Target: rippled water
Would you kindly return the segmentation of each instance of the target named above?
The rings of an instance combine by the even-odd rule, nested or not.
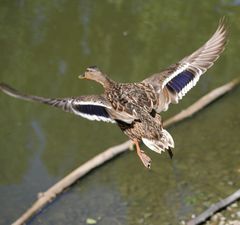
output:
[[[231,33],[229,43],[225,52],[212,69],[200,80],[199,85],[186,96],[179,105],[174,105],[162,116],[166,118],[180,111],[212,89],[238,76],[240,69],[239,59],[240,39],[240,10],[238,1],[217,0],[209,1],[159,1],[155,0],[107,1],[18,1],[0,2],[0,81],[4,81],[25,92],[45,96],[58,97],[97,93],[103,90],[93,82],[79,80],[77,76],[89,65],[97,65],[115,80],[125,82],[139,81],[177,61],[197,48],[215,31],[219,19],[225,15],[228,19]],[[29,224],[85,224],[87,218],[93,218],[101,225],[121,224],[126,225],[145,224],[149,225],[168,224],[179,224],[181,220],[189,218],[192,213],[198,213],[206,208],[212,203],[238,189],[240,184],[240,154],[239,131],[240,123],[239,104],[240,90],[237,89],[192,118],[168,129],[175,140],[174,158],[170,161],[167,154],[159,155],[147,150],[152,159],[152,171],[146,171],[134,152],[127,152],[91,173],[62,195],[42,212],[31,220]],[[34,201],[38,192],[44,191],[69,172],[109,146],[118,144],[127,139],[114,125],[88,121],[52,108],[11,98],[0,93],[0,107],[1,111],[0,124],[0,224],[9,224],[19,217]]]

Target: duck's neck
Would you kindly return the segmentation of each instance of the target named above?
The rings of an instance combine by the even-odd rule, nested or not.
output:
[[[112,87],[113,86],[115,82],[105,75],[101,76],[101,79],[98,79],[98,82],[105,88],[103,89],[108,89]]]

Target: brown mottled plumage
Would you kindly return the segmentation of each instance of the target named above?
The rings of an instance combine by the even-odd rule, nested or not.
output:
[[[172,155],[171,148],[174,148],[174,142],[171,136],[162,126],[162,122],[159,113],[167,110],[170,103],[176,103],[196,84],[200,77],[206,70],[212,66],[224,49],[227,33],[222,19],[216,31],[208,41],[200,48],[190,55],[160,73],[155,74],[146,79],[141,82],[135,83],[118,83],[112,80],[96,67],[89,67],[80,78],[93,80],[101,84],[104,88],[105,92],[101,95],[82,96],[66,98],[54,99],[28,95],[24,95],[5,84],[0,84],[0,90],[11,96],[26,100],[39,102],[63,109],[65,111],[70,112],[88,119],[108,122],[117,123],[121,130],[136,144],[137,152],[144,165],[148,168],[150,168],[151,159],[140,149],[139,144],[141,141],[152,150],[158,153],[168,150],[171,157]]]

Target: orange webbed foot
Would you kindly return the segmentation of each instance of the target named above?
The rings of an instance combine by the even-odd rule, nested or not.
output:
[[[148,155],[147,156],[143,150],[140,150],[140,154],[138,154],[139,157],[143,163],[146,168],[150,169],[151,165],[151,159]]]
[[[147,155],[145,153],[142,149],[141,151],[139,144],[137,140],[134,140],[134,142],[136,146],[137,153],[142,162],[146,168],[150,169],[151,165],[151,158]]]

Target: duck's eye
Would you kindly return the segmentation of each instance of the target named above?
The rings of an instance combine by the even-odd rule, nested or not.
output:
[[[91,66],[86,69],[89,70],[89,72],[93,72],[100,71],[98,67],[96,66]]]
[[[91,66],[88,67],[91,69],[98,70],[98,67],[95,65]]]

